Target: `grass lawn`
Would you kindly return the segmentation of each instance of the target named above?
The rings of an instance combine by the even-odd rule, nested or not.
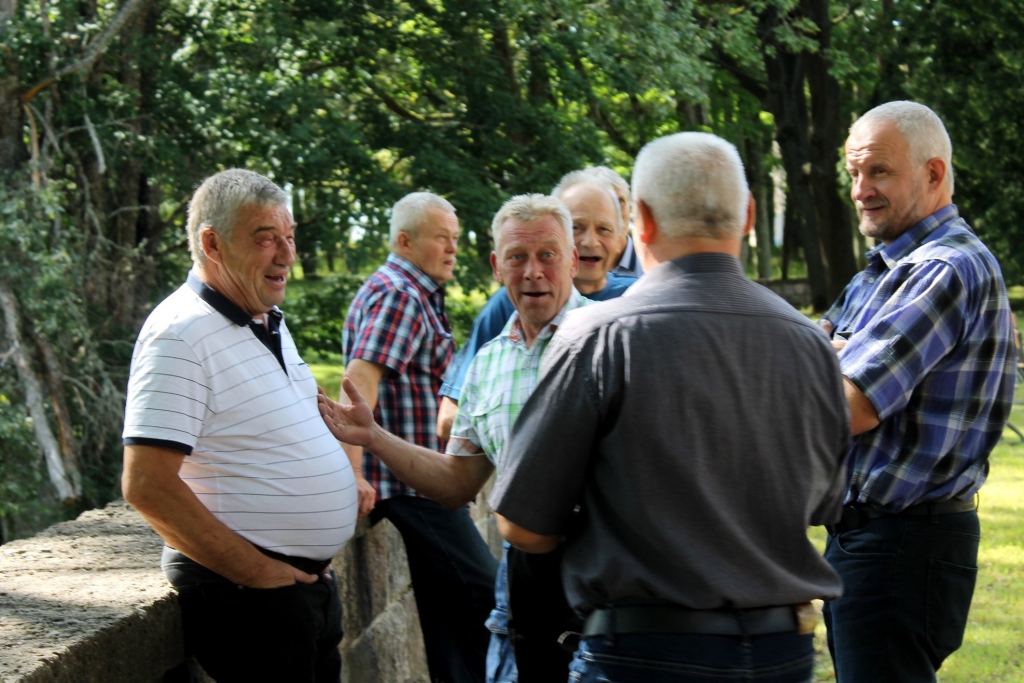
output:
[[[1024,444],[1009,430],[1005,430],[1003,439],[992,453],[989,478],[981,490],[979,514],[981,522],[982,538],[979,554],[979,574],[963,646],[946,660],[938,675],[939,683],[1018,683],[1024,680]],[[824,625],[819,625],[816,637],[817,661],[815,683],[835,680],[825,641]],[[1024,405],[1014,408],[1011,421],[1024,431]],[[823,550],[825,533],[823,529],[812,529],[811,538]],[[1024,397],[1024,389],[1018,388],[1017,397]]]

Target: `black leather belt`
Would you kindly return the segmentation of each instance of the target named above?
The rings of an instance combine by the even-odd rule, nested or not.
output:
[[[279,560],[308,574],[319,576],[331,563],[331,559],[323,560],[316,560],[305,558],[290,556],[275,552],[258,546],[254,546],[258,550],[265,555],[273,559]]]
[[[875,519],[890,517],[915,516],[937,516],[962,513],[977,510],[977,501],[973,498],[969,500],[954,499],[938,502],[926,502],[910,506],[899,513],[893,513],[881,511],[867,504],[854,503],[844,506],[841,519],[838,523],[828,526],[829,533],[841,533],[858,529]]]
[[[650,633],[679,633],[717,635],[761,635],[774,633],[802,631],[797,616],[797,610],[802,608],[813,609],[808,604],[799,606],[784,606],[748,609],[724,610],[718,609],[692,610],[670,605],[653,605],[625,606],[597,610],[590,614],[584,624],[583,636]]]

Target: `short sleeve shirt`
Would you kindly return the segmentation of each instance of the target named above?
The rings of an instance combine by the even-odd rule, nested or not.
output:
[[[444,305],[445,289],[408,260],[392,253],[383,265],[368,278],[356,293],[346,317],[342,342],[346,363],[359,359],[385,366],[386,371],[379,385],[375,418],[380,425],[403,440],[440,452],[443,446],[436,434],[438,393],[454,352],[454,343]],[[416,495],[415,491],[403,483],[372,453],[364,452],[363,473],[382,499],[398,495]]]
[[[723,254],[697,254],[659,265],[643,276],[623,297],[572,312],[554,335],[544,355],[538,384],[514,424],[491,500],[497,513],[537,535],[569,535],[563,558],[563,581],[570,604],[584,615],[599,607],[638,602],[663,602],[693,609],[762,607],[838,597],[842,582],[807,539],[806,526],[836,521],[847,484],[842,461],[848,443],[849,422],[837,357],[823,332],[771,292],[746,278],[737,259]]]
[[[881,245],[868,253],[868,267],[857,275],[825,316],[837,334],[849,340],[839,357],[843,373],[866,395],[879,414],[880,426],[854,438],[848,462],[851,479],[848,500],[896,512],[916,503],[969,498],[983,485],[987,471],[987,460],[1007,421],[1014,391],[1015,354],[1009,305],[998,262],[959,216],[956,206],[949,205],[915,225],[889,245]]]
[[[526,347],[518,314],[514,313],[499,335],[483,346],[473,359],[469,367],[447,449],[448,454],[471,456],[485,454],[500,471],[501,456],[513,425],[523,406],[536,386],[541,360],[551,338],[568,312],[592,303],[573,288],[568,300],[556,317],[543,328],[530,347]]]
[[[251,543],[283,554],[316,559],[331,558],[354,533],[357,508],[355,480],[348,459],[318,413],[316,381],[300,356],[282,318],[279,329],[281,360],[253,333],[251,317],[190,273],[189,281],[157,306],[144,324],[135,346],[129,379],[123,436],[125,444],[166,446],[186,453],[179,476],[216,518]]]

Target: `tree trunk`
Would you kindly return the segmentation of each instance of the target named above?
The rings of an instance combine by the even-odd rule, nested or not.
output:
[[[827,286],[828,300],[833,301],[857,272],[853,248],[853,235],[848,208],[841,197],[837,174],[839,155],[838,149],[845,139],[845,127],[842,120],[840,83],[829,71],[830,64],[827,57],[830,46],[832,24],[828,12],[829,0],[803,0],[802,5],[805,12],[818,25],[819,50],[813,53],[804,53],[808,87],[811,94],[810,183],[812,187],[821,240],[827,265],[828,279]]]
[[[798,224],[800,244],[803,248],[813,306],[817,310],[824,310],[828,302],[827,277],[821,250],[819,224],[810,180],[811,162],[808,109],[804,87],[804,54],[794,54],[777,41],[775,30],[778,23],[778,16],[775,7],[768,7],[757,21],[768,85],[766,104],[776,119],[776,138],[780,147],[789,187],[789,198],[795,211],[801,215]]]
[[[37,442],[44,456],[49,476],[62,502],[66,504],[74,503],[81,495],[80,487],[75,486],[64,465],[64,461],[57,441],[50,426],[44,403],[41,383],[22,342],[20,330],[20,314],[18,302],[12,291],[4,283],[0,283],[0,306],[3,310],[6,334],[11,345],[12,356],[24,389],[27,406],[31,417]]]
[[[757,244],[757,270],[759,279],[770,279],[772,272],[772,248],[771,225],[769,215],[768,189],[769,181],[763,163],[764,151],[756,142],[748,138],[745,145],[746,151],[746,168],[751,192],[756,204],[756,212],[755,233]]]

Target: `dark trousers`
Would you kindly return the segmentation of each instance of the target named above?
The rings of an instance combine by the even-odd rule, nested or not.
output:
[[[825,605],[824,616],[838,683],[931,683],[945,658],[961,646],[975,584],[980,530],[977,511],[935,516],[892,516],[871,520],[859,528],[828,535],[825,556],[844,581],[843,597]]]
[[[174,551],[164,550],[164,571],[177,590],[181,609],[186,651],[193,655],[206,672],[218,683],[250,683],[254,681],[286,681],[300,683],[339,683],[342,663],[338,647],[342,638],[342,608],[333,571],[330,580],[321,579],[316,584],[300,584],[272,589],[253,589],[240,587]]]
[[[451,511],[432,500],[410,496],[397,496],[378,502],[373,516],[386,518],[400,531],[405,544],[432,683],[484,683],[485,663],[490,634],[484,624],[494,606],[494,586],[498,563],[481,537],[466,507]]]
[[[810,683],[813,672],[813,636],[792,632],[752,636],[728,636],[693,634],[636,634],[616,635],[612,638],[598,635],[584,638],[570,666],[569,682],[594,683],[609,681],[617,683],[709,683],[715,681],[771,683]]]
[[[508,588],[509,608],[508,627],[520,680],[529,683],[565,683],[572,654],[559,643],[559,637],[566,631],[581,632],[583,623],[575,617],[565,597],[561,577],[562,547],[546,554],[529,554],[513,547],[508,549]]]

